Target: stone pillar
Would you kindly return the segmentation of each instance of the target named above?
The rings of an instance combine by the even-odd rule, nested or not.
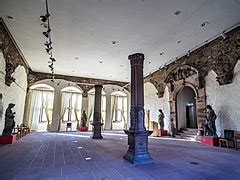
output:
[[[102,135],[101,134],[101,127],[103,124],[101,121],[101,104],[102,90],[103,86],[101,85],[95,85],[95,96],[94,105],[94,109],[93,124],[92,122],[93,128],[93,132],[92,139],[103,139]]]
[[[141,164],[152,163],[153,161],[148,151],[148,136],[153,132],[151,131],[147,131],[144,124],[144,99],[143,76],[143,67],[144,55],[140,53],[136,53],[136,54],[131,55],[127,58],[130,60],[131,68],[131,101],[130,118],[131,124],[129,130],[125,130],[125,132],[128,136],[128,142],[129,148],[127,152],[124,157],[125,159],[129,161],[133,164],[136,165]]]

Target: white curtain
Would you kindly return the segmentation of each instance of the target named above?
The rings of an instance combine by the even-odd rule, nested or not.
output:
[[[48,131],[50,128],[50,126],[52,121],[53,105],[54,93],[52,92],[43,92],[44,96],[42,97],[44,97],[45,105],[44,103],[46,117],[47,119],[48,126],[47,127]]]
[[[101,107],[101,118],[102,124],[103,122],[105,127],[106,115],[106,96],[104,95],[102,95],[101,100],[102,98],[101,104],[102,102]]]
[[[93,116],[94,104],[95,95],[93,94],[88,94],[88,115],[87,126],[89,126],[89,122],[93,120]]]
[[[117,98],[115,95],[111,96],[111,130],[113,126],[112,125],[113,121],[115,121],[115,117],[116,103]]]
[[[29,114],[30,129],[33,130],[37,131],[38,130],[38,126],[39,122],[41,109],[42,103],[42,91],[35,90],[31,90],[31,102]]]
[[[68,109],[70,101],[71,95],[71,93],[63,92],[61,94],[61,109],[59,121],[58,128],[59,131],[61,126],[61,121],[64,120],[66,120],[67,122],[68,118]]]
[[[81,116],[82,100],[82,94],[77,93],[73,93],[72,96],[72,108],[73,106],[72,116],[74,115],[75,118],[77,122],[77,129],[81,128],[80,127],[81,120]]]

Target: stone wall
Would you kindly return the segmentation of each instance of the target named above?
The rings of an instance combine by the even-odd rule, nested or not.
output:
[[[212,41],[176,60],[154,72],[145,77],[144,80],[146,84],[149,82],[155,86],[155,89],[150,90],[145,87],[145,107],[152,110],[151,116],[157,117],[157,110],[160,106],[168,108],[170,103],[170,110],[168,114],[174,121],[176,124],[176,99],[178,92],[180,92],[183,87],[188,86],[192,88],[195,92],[196,96],[197,120],[199,129],[201,127],[201,123],[205,120],[206,113],[205,109],[207,104],[211,104],[216,111],[218,118],[217,123],[218,135],[222,134],[223,129],[233,129],[239,131],[240,129],[239,117],[240,101],[238,98],[239,86],[239,62],[237,66],[236,65],[240,57],[240,26],[226,33],[228,38],[224,39],[220,36]],[[165,90],[168,86],[167,100],[160,103],[161,100],[165,98],[166,91]],[[160,101],[154,99],[158,96]],[[184,68],[188,71],[183,71]],[[193,73],[190,72],[194,69]],[[148,91],[151,91],[150,95]]]
[[[3,57],[3,55],[0,51],[0,94],[2,94],[3,106],[3,110],[2,121],[0,118],[0,133],[1,133],[4,127],[4,114],[7,107],[9,103],[13,103],[16,104],[13,110],[16,114],[15,119],[16,125],[20,125],[23,121],[23,116],[27,87],[27,74],[24,67],[20,66],[17,67],[13,75],[14,79],[15,77],[15,82],[14,82],[9,86],[5,85],[5,61]]]
[[[223,86],[219,86],[215,79],[217,75],[212,71],[209,72],[208,76],[206,76],[206,84],[207,104],[213,105],[212,106],[214,110],[217,115],[216,123],[217,133],[219,135],[223,135],[223,130],[226,129],[230,129],[238,131],[240,131],[240,62],[238,62],[235,68],[234,74],[234,78],[232,83],[228,85]]]

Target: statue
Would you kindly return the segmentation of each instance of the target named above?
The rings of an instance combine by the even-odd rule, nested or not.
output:
[[[159,109],[159,113],[160,113],[158,116],[158,122],[160,126],[160,130],[164,130],[164,114],[162,110],[163,109]]]
[[[5,117],[5,124],[4,129],[2,135],[5,136],[10,136],[12,133],[12,131],[15,126],[15,122],[14,120],[15,116],[15,112],[12,112],[12,108],[14,108],[15,104],[11,103],[8,106],[7,110],[6,108]]]
[[[83,113],[81,119],[81,125],[82,127],[86,127],[87,120],[87,116],[85,110],[83,110]]]
[[[212,109],[211,105],[208,105],[206,106],[207,110],[207,114],[206,119],[202,126],[203,126],[204,132],[204,136],[217,136],[216,132],[216,128],[215,121],[217,117],[213,109]]]

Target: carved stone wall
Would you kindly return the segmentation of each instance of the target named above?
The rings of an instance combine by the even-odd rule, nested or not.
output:
[[[25,60],[24,57],[21,52],[10,33],[7,27],[1,18],[0,19],[0,38],[1,46],[2,50],[6,65],[5,66],[5,84],[8,86],[10,86],[13,81],[14,83],[15,79],[13,76],[13,74],[18,66],[23,66],[28,73],[29,66]]]
[[[188,65],[198,70],[200,87],[204,86],[204,78],[211,69],[217,74],[216,80],[218,81],[219,85],[223,85],[232,83],[233,78],[234,68],[237,62],[240,58],[240,26],[234,29],[227,33],[226,32],[227,38],[224,40],[221,36],[190,53],[190,55],[186,55],[164,67],[161,68],[153,73],[144,78],[145,83],[150,82],[155,86],[158,92],[158,97],[163,97],[164,90],[166,86],[165,82],[172,71],[178,67],[185,65]]]
[[[185,87],[187,86],[191,88],[195,92],[196,108],[196,112],[197,124],[198,128],[200,128],[202,123],[203,123],[206,115],[205,113],[206,100],[205,87],[200,83],[201,79],[197,70],[196,69],[186,65],[184,65],[173,70],[168,76],[165,82],[168,87],[169,91],[170,114],[170,119],[174,120],[175,127],[179,128],[181,128],[177,126],[178,122],[177,115],[177,96],[180,91]]]
[[[100,79],[91,78],[81,77],[71,76],[55,74],[55,79],[62,79],[73,82],[77,83],[79,87],[81,87],[83,90],[84,92],[86,89],[86,92],[91,89],[94,85],[104,85],[108,84],[117,85],[122,87],[126,85],[128,83],[126,82],[116,81]],[[29,87],[38,81],[46,79],[51,79],[52,77],[53,76],[49,73],[45,73],[29,71],[28,78],[28,87]]]

